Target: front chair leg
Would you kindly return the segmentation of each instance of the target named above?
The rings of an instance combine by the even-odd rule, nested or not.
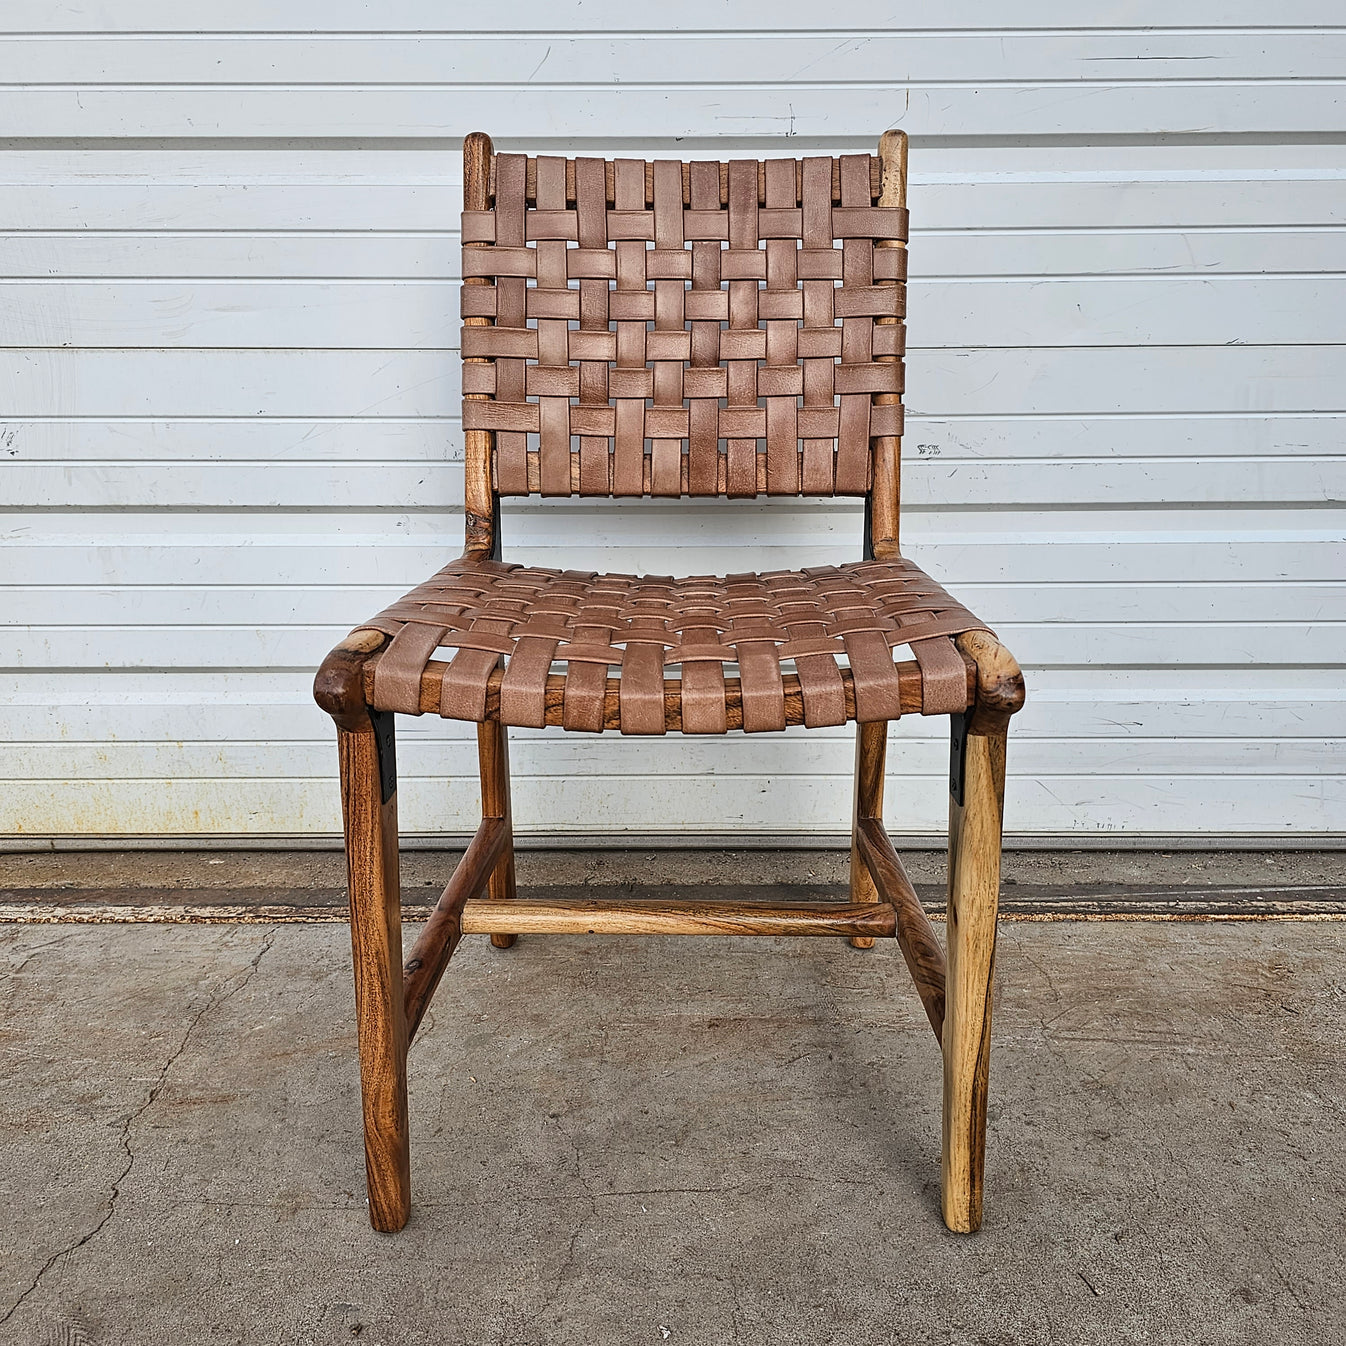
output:
[[[506,827],[506,842],[499,860],[488,881],[488,897],[493,900],[514,899],[517,893],[513,839],[507,730],[501,722],[487,720],[477,725],[482,810],[483,818],[495,817],[503,819]],[[518,937],[513,933],[491,934],[491,944],[498,948],[510,948]]]
[[[338,729],[341,784],[345,830],[370,1222],[377,1231],[392,1232],[404,1227],[410,1211],[410,1169],[407,1087],[407,1031],[404,1006],[397,822],[392,713],[370,713],[367,730]]]
[[[850,864],[850,903],[855,904],[878,903],[881,898],[874,880],[859,851],[856,836],[861,818],[882,818],[884,778],[888,721],[857,723],[852,844]],[[869,936],[852,936],[849,941],[854,948],[867,949],[874,947],[875,939]]]
[[[993,977],[998,904],[1006,741],[1005,733],[965,734],[962,717],[955,717],[955,767],[951,783],[948,878],[946,1009],[942,1035],[943,1083],[942,1208],[945,1224],[954,1232],[974,1232],[981,1227]],[[961,737],[962,770],[956,769]]]

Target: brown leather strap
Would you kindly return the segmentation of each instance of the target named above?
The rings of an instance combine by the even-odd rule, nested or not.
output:
[[[548,678],[557,664],[565,669],[563,725],[570,730],[602,730],[609,675],[620,678],[620,729],[625,734],[659,734],[666,728],[665,678],[681,674],[680,723],[686,733],[724,733],[727,727],[726,672],[736,681],[745,731],[781,730],[786,724],[785,673],[797,675],[807,726],[838,725],[849,719],[842,667],[848,667],[856,720],[890,720],[902,714],[902,683],[894,663],[894,649],[909,645],[921,677],[923,714],[951,713],[967,707],[967,666],[951,637],[984,626],[913,564],[903,559],[757,574],[671,578],[567,572],[464,558],[450,565],[365,625],[393,637],[373,667],[373,703],[376,708],[417,714],[422,708],[421,675],[439,648],[454,651],[440,682],[438,712],[453,719],[482,720],[487,714],[488,683],[503,659],[505,667],[499,686],[499,714],[504,723],[539,728],[546,722]]]
[[[905,251],[886,244],[906,237],[906,210],[878,205],[879,163],[870,155],[720,164],[553,158],[496,155],[492,209],[463,212],[464,276],[487,282],[463,288],[463,317],[490,323],[463,327],[463,357],[486,362],[465,368],[463,428],[495,432],[495,488],[502,494],[654,496],[787,494],[864,495],[871,485],[871,438],[900,435]]]

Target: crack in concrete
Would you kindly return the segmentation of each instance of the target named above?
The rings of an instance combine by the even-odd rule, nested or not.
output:
[[[574,1273],[577,1264],[576,1249],[579,1238],[589,1223],[597,1215],[597,1202],[592,1193],[587,1192],[580,1198],[588,1202],[588,1213],[576,1223],[570,1234],[565,1258],[558,1267],[552,1284],[547,1291],[542,1303],[529,1316],[524,1324],[525,1329],[530,1329],[553,1308],[562,1293],[564,1284],[568,1277]]]
[[[180,1198],[176,1199],[180,1206],[191,1205],[230,1210],[280,1211],[290,1213],[325,1210],[332,1211],[351,1211],[364,1208],[353,1201],[339,1202],[294,1202],[282,1201],[272,1202],[192,1197]]]
[[[0,1319],[0,1326],[4,1325],[36,1290],[57,1262],[72,1255],[96,1237],[109,1223],[116,1211],[123,1184],[135,1166],[136,1156],[131,1139],[132,1129],[159,1097],[173,1066],[183,1054],[195,1030],[206,1016],[247,986],[255,974],[262,960],[272,947],[279,930],[275,926],[263,937],[262,946],[237,981],[214,992],[191,1018],[176,1048],[169,1056],[140,1106],[128,1114],[120,1132],[119,1143],[127,1159],[112,1184],[103,1215],[90,1230],[52,1255]]]
[[[579,1198],[587,1203],[588,1213],[576,1223],[571,1231],[565,1257],[558,1267],[553,1283],[547,1291],[542,1303],[529,1316],[524,1326],[530,1330],[543,1315],[550,1311],[562,1293],[563,1284],[574,1271],[577,1263],[576,1250],[578,1241],[588,1224],[597,1214],[597,1198],[590,1181],[583,1172],[581,1149],[574,1135],[562,1124],[560,1113],[548,1114],[548,1120],[554,1123],[558,1132],[569,1144],[573,1153],[575,1177],[584,1190]]]
[[[707,1194],[723,1195],[751,1190],[756,1185],[748,1181],[730,1186],[702,1187],[672,1187],[616,1190],[595,1193],[591,1193],[591,1199],[600,1200],[627,1197],[637,1197],[662,1195]]]
[[[581,1183],[592,1198],[593,1194],[589,1183],[582,1172],[582,1157],[580,1148],[574,1136],[561,1122],[561,1115],[557,1113],[548,1113],[548,1120],[554,1122],[556,1129],[564,1138],[570,1146],[573,1154],[574,1166],[574,1175]]]

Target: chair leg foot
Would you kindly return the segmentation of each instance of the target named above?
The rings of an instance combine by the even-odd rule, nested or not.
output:
[[[1005,735],[967,736],[962,803],[951,797],[947,937],[946,1011],[942,1035],[943,1081],[942,1213],[947,1227],[954,1232],[972,1233],[981,1227],[994,960],[996,939],[1005,758]]]
[[[338,731],[350,903],[351,928],[370,1223],[378,1231],[393,1232],[405,1226],[410,1212],[410,1163],[407,1088],[407,1032],[404,1005],[396,801],[395,790],[384,800],[378,750],[372,726],[369,732]]]
[[[857,724],[852,844],[850,864],[850,900],[852,904],[875,903],[881,900],[877,886],[861,856],[854,838],[860,818],[881,818],[888,723],[882,722]],[[875,937],[851,936],[850,945],[857,949],[872,949],[876,942]]]

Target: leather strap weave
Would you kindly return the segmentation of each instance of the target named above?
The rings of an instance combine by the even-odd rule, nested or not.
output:
[[[691,734],[726,732],[725,678],[736,670],[741,686],[743,728],[749,732],[785,728],[784,666],[793,665],[802,693],[805,725],[842,725],[848,718],[841,666],[849,665],[856,721],[881,721],[901,716],[900,689],[892,648],[909,643],[921,675],[923,714],[959,713],[968,705],[967,666],[950,637],[984,625],[905,558],[771,573],[678,579],[561,571],[460,558],[365,625],[393,638],[374,663],[371,706],[415,715],[422,710],[422,673],[439,648],[456,650],[440,681],[440,715],[478,722],[486,717],[488,681],[504,658],[498,712],[505,725],[543,727],[548,675],[559,665],[565,673],[564,728],[597,731],[604,727],[604,699],[610,669],[620,676],[620,731],[655,735],[665,731],[665,676],[681,670],[680,727]]]
[[[901,392],[906,263],[907,211],[873,204],[879,193],[878,159],[866,154],[797,160],[677,163],[496,155],[492,209],[463,213],[463,316],[491,323],[462,328],[464,429],[495,432],[494,487],[500,495],[864,495],[871,485],[871,437],[901,435],[902,406],[874,404],[874,395]]]

